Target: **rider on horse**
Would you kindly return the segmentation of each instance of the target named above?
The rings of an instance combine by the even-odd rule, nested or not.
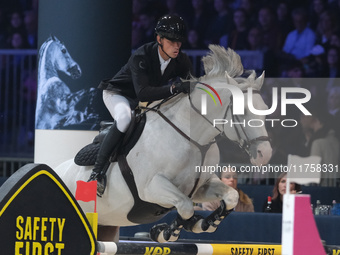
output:
[[[188,78],[191,70],[191,63],[187,55],[180,51],[181,46],[186,37],[186,27],[184,21],[181,17],[174,15],[166,15],[160,18],[155,28],[156,38],[156,42],[147,43],[136,50],[129,59],[127,64],[110,80],[105,80],[100,83],[99,88],[103,89],[103,100],[107,108],[115,121],[106,135],[101,144],[94,168],[88,181],[98,180],[98,185],[97,189],[99,195],[103,194],[105,187],[105,183],[106,173],[110,156],[119,144],[128,128],[131,121],[131,109],[135,109],[139,101],[148,102],[164,99],[169,97],[173,94],[182,92],[188,93],[190,89],[190,82],[183,82],[179,81],[169,84],[169,80],[173,80],[177,78]]]

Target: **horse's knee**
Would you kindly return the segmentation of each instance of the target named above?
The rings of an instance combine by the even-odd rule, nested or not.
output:
[[[235,208],[238,202],[239,198],[239,195],[237,190],[229,188],[231,189],[223,196],[223,200],[225,201],[227,209],[228,210]]]
[[[186,201],[181,202],[179,205],[176,206],[176,207],[179,214],[182,218],[182,219],[187,220],[193,216],[194,215],[194,211],[193,202],[190,200]]]

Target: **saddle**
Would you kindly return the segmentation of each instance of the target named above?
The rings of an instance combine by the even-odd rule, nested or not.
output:
[[[122,174],[133,196],[135,204],[127,216],[130,221],[138,224],[149,223],[150,219],[157,220],[161,218],[173,208],[165,208],[153,203],[146,202],[140,199],[134,177],[133,173],[126,159],[126,157],[131,149],[132,149],[139,139],[143,131],[146,121],[146,114],[136,114],[133,110],[132,115],[132,121],[124,137],[122,142],[113,153],[110,159],[111,162],[118,162]],[[96,159],[100,146],[100,145],[113,122],[102,122],[100,133],[94,138],[93,142],[80,150],[73,161],[78,165],[83,166],[90,166],[95,164]]]
[[[134,111],[132,111],[132,119],[129,127],[121,143],[117,147],[117,148],[112,154],[110,158],[110,162],[116,162],[118,154],[123,154],[127,155],[129,152],[137,142],[143,131],[146,121],[146,114],[138,114]],[[110,128],[113,124],[113,122],[106,121],[102,121],[100,124],[101,127],[98,135],[94,138],[92,143],[87,145],[80,150],[75,156],[74,161],[77,165],[82,166],[91,166],[95,164],[101,143],[105,137]]]

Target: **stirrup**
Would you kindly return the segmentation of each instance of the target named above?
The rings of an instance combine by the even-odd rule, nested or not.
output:
[[[98,173],[93,171],[91,174],[89,179],[88,182],[93,181],[97,181],[97,196],[102,197],[106,188],[107,180],[106,175],[102,173]]]

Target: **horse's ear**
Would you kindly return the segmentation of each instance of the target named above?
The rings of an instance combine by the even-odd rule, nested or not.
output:
[[[263,84],[265,75],[265,71],[263,71],[261,75],[262,76],[260,76],[256,79],[255,84],[257,89],[260,90]]]
[[[229,75],[227,71],[225,71],[225,78],[227,79],[227,83],[231,85],[238,85],[238,83],[231,77]]]
[[[250,75],[248,76],[248,80],[253,81],[255,81],[256,75],[256,74],[255,70],[252,70]]]
[[[57,42],[60,40],[53,34],[52,34],[49,36],[53,39],[52,40]]]

